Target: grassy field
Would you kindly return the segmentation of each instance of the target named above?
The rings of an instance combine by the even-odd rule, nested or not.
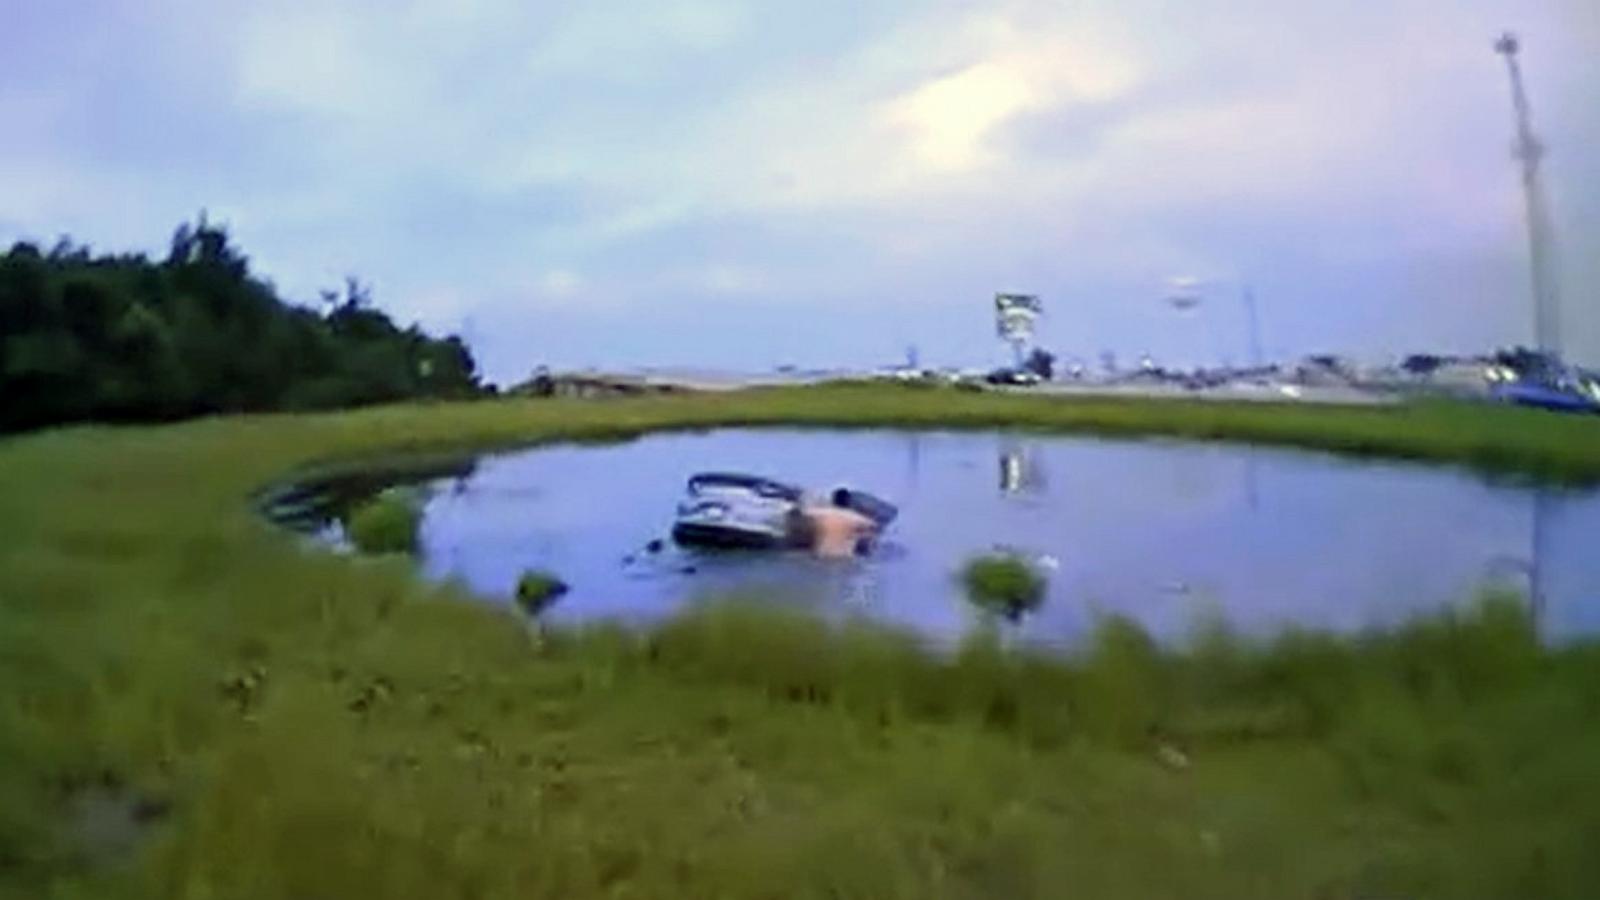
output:
[[[835,628],[743,604],[714,605],[642,636],[609,629],[544,634],[449,587],[423,584],[401,558],[353,559],[309,552],[252,513],[250,496],[286,473],[385,453],[612,437],[653,429],[735,424],[991,426],[1245,440],[1464,464],[1508,475],[1586,484],[1600,479],[1600,422],[1511,410],[1440,406],[1346,409],[1112,401],[1060,401],[901,389],[835,388],[608,402],[518,401],[199,421],[160,428],[73,428],[0,440],[0,895],[31,897],[333,898],[658,897],[1591,897],[1600,881],[1600,647],[1541,648],[1515,600],[1487,599],[1479,611],[1354,640],[1295,634],[1255,647],[1215,629],[1182,653],[1161,652],[1132,624],[1108,620],[1084,654],[1067,662],[1021,655],[978,633],[955,656],[931,656],[905,636],[857,625]]]

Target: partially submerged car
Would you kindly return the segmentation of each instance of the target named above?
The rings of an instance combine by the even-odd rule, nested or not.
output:
[[[694,546],[771,549],[789,545],[795,526],[793,519],[799,515],[803,491],[799,488],[769,479],[745,474],[712,472],[697,474],[689,479],[686,498],[679,503],[672,533],[673,539],[680,544]]]
[[[896,506],[869,493],[841,486],[822,499],[814,499],[799,487],[764,477],[740,473],[712,472],[696,474],[688,480],[686,496],[678,505],[671,536],[679,545],[718,548],[777,549],[801,546],[808,531],[805,525],[807,508],[831,506],[850,510],[870,519],[880,529],[887,526],[898,514]]]

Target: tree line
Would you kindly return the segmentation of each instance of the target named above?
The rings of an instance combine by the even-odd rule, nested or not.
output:
[[[96,255],[64,238],[47,252],[28,242],[17,242],[0,259],[0,430],[18,430],[65,422],[162,420],[210,413],[326,409],[421,397],[463,397],[483,391],[470,350],[458,336],[432,338],[414,325],[402,329],[372,303],[370,289],[350,277],[340,291],[323,291],[319,309],[285,302],[270,282],[251,273],[246,256],[231,243],[225,228],[207,222],[203,213],[196,224],[182,224],[174,233],[166,260],[154,261],[142,254]]]

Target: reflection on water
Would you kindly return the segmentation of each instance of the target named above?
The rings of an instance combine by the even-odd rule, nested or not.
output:
[[[1003,439],[999,456],[999,483],[1002,494],[1044,494],[1049,486],[1043,468],[1029,444]]]
[[[1536,493],[1533,501],[1532,532],[1530,555],[1526,563],[1528,578],[1526,592],[1532,605],[1536,621],[1543,623],[1548,598],[1545,563],[1551,551],[1552,529],[1551,519],[1555,514],[1554,507],[1557,501],[1547,492]]]
[[[617,446],[560,446],[482,458],[475,468],[444,475],[427,503],[423,526],[424,567],[435,577],[459,577],[487,595],[505,597],[523,568],[549,568],[573,585],[551,618],[653,620],[707,595],[741,593],[839,615],[865,614],[948,639],[961,634],[973,620],[953,578],[964,559],[999,547],[1023,553],[1051,568],[1048,599],[1017,628],[1021,639],[1063,644],[1083,636],[1102,612],[1126,613],[1166,640],[1184,636],[1201,616],[1220,614],[1236,626],[1260,634],[1290,625],[1347,630],[1387,624],[1470,597],[1487,583],[1511,586],[1536,598],[1542,631],[1553,636],[1600,630],[1600,561],[1590,554],[1586,539],[1600,524],[1600,500],[1594,494],[1544,493],[1493,485],[1458,471],[1235,446],[946,432],[728,430],[654,436]],[[800,554],[699,554],[648,545],[665,535],[686,477],[700,470],[745,470],[820,488],[844,482],[882,492],[901,505],[901,515],[870,560],[819,560]]]

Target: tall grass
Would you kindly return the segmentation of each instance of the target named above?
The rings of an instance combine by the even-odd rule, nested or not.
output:
[[[1240,438],[1463,462],[1578,481],[1600,475],[1600,423],[1508,410],[1432,406],[1362,411],[1164,403],[1072,402],[868,388],[591,403],[548,401],[394,407],[344,414],[213,419],[160,428],[79,427],[0,440],[0,896],[65,897],[1090,896],[1588,896],[1600,877],[1592,850],[1600,833],[1600,651],[1590,644],[1543,648],[1510,601],[1351,640],[1297,633],[1260,645],[1215,629],[1182,652],[1160,651],[1131,623],[1113,620],[1071,661],[1044,658],[980,633],[953,653],[931,653],[905,634],[714,604],[644,635],[600,627],[535,637],[511,615],[419,578],[405,559],[317,554],[255,517],[247,498],[284,474],[382,453],[628,435],[654,428],[736,424],[1004,426]],[[134,824],[131,850],[110,855],[98,815]]]
[[[835,624],[749,599],[704,604],[647,633],[635,634],[608,627],[568,632],[548,651],[557,658],[601,659],[620,670],[665,672],[689,682],[752,686],[776,701],[843,708],[876,722],[897,719],[965,722],[1045,745],[1071,738],[1122,746],[1143,745],[1161,736],[1204,744],[1255,738],[1319,739],[1367,720],[1372,704],[1395,704],[1419,712],[1432,708],[1463,708],[1509,695],[1543,679],[1558,654],[1541,648],[1521,598],[1492,593],[1466,609],[1417,619],[1398,628],[1345,638],[1292,631],[1271,640],[1247,641],[1221,628],[1203,633],[1184,648],[1162,651],[1136,622],[1112,615],[1101,620],[1084,647],[1066,656],[1041,649],[1003,647],[993,629],[976,629],[952,652],[930,647],[908,634],[862,621]]]

